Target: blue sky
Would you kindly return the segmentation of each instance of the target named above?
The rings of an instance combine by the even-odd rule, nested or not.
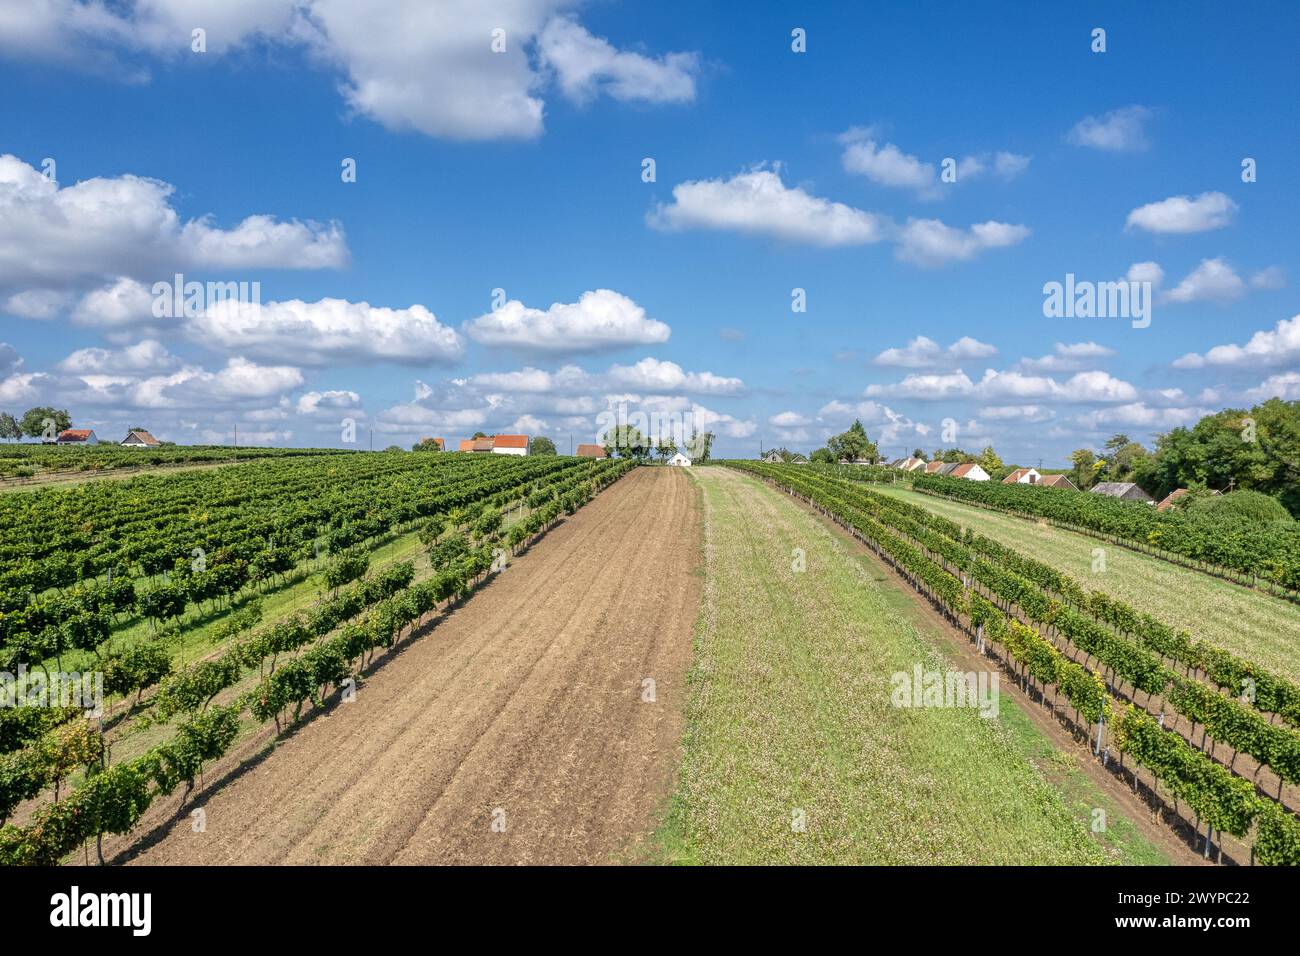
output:
[[[0,79],[7,93],[0,166],[0,409],[55,402],[108,438],[136,423],[177,442],[230,441],[339,446],[344,417],[381,445],[505,430],[590,441],[611,405],[714,430],[721,454],[748,455],[778,443],[808,452],[859,416],[886,453],[993,443],[1006,460],[1053,465],[1120,430],[1141,440],[1220,408],[1300,395],[1296,52],[1300,9],[1280,2],[1242,11],[1222,4],[1128,4],[718,5],[514,0],[508,3],[310,0],[156,0],[150,3],[18,2],[0,25]],[[1128,318],[1046,318],[1043,286],[1070,273],[1087,282],[1151,281],[1150,325],[1136,329]],[[168,319],[152,315],[152,285],[181,271],[188,280],[260,281],[261,303]],[[357,182],[341,181],[343,158],[356,159]],[[1256,160],[1256,182],[1242,182],[1243,158]],[[206,52],[192,51],[193,27],[205,29]],[[957,182],[940,180],[943,159],[955,161]],[[791,50],[793,29],[806,31],[806,52]],[[793,289],[804,289],[806,312],[791,311]],[[492,52],[492,30],[504,29],[505,53]],[[1105,29],[1106,52],[1091,51],[1096,27]],[[655,160],[655,182],[642,181],[644,158]]]

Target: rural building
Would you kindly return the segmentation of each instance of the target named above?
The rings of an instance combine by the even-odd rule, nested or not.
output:
[[[599,444],[586,443],[582,444],[578,444],[575,451],[575,455],[579,457],[598,459],[606,459],[608,455],[604,447]]]
[[[1066,475],[1060,474],[1042,476],[1038,484],[1043,487],[1049,487],[1077,491],[1078,489]]]
[[[460,442],[459,450],[463,452],[479,452],[516,455],[523,456],[528,454],[529,442],[528,435],[496,435],[490,437],[465,439]]]
[[[800,453],[794,453],[789,462],[791,464],[807,464],[809,459]],[[866,463],[865,460],[858,460],[853,463],[858,464]]]
[[[692,460],[679,451],[666,461],[668,466],[688,467],[692,465]]]
[[[760,461],[767,463],[778,464],[782,463],[783,460],[778,450],[774,449],[760,456]]]
[[[972,462],[958,464],[949,474],[952,477],[975,481],[989,481],[990,477],[979,464]]]
[[[1154,504],[1154,499],[1133,482],[1102,482],[1090,489],[1091,493],[1099,494],[1127,501],[1133,501]]]
[[[1188,494],[1188,489],[1184,488],[1179,488],[1172,492],[1159,502],[1156,507],[1157,511],[1162,512],[1170,510],[1178,500],[1184,497]]]
[[[1189,494],[1189,489],[1183,488],[1179,488],[1172,492],[1159,502],[1156,507],[1158,511],[1162,512],[1170,510],[1179,500]],[[1217,490],[1213,490],[1209,493],[1213,496],[1217,496],[1222,493]]]
[[[1005,477],[1002,481],[1003,484],[1015,484],[1019,483],[1032,484],[1040,483],[1042,476],[1036,469],[1030,468],[1016,468]]]
[[[927,463],[925,467],[925,474],[933,474],[938,473],[945,463],[941,460],[937,459]]]
[[[85,445],[96,445],[100,442],[92,429],[66,429],[59,434],[56,440],[56,444]]]
[[[958,466],[958,463],[945,462],[933,473],[943,476],[950,476]]]
[[[900,467],[904,470],[909,472],[924,469],[927,463],[922,459],[914,457],[910,457],[903,461]]]
[[[161,443],[145,429],[131,429],[128,434],[120,443],[121,447],[144,448],[160,447]]]
[[[897,469],[902,467],[906,459],[900,458],[892,461],[888,463],[888,467]]]
[[[529,438],[525,435],[497,435],[493,437],[491,451],[496,454],[503,454],[527,456],[529,448]]]

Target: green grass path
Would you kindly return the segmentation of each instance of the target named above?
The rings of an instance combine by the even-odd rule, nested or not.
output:
[[[661,859],[678,863],[1085,864],[1108,862],[1161,862],[1158,854],[1134,834],[1112,826],[1113,839],[1099,844],[1085,826],[1088,812],[1101,798],[1075,777],[1069,796],[1057,789],[1034,761],[1054,756],[1050,743],[1002,697],[1002,717],[985,720],[972,708],[893,708],[890,675],[920,663],[927,669],[948,670],[935,645],[917,629],[930,627],[896,578],[874,565],[793,500],[746,476],[721,467],[693,470],[704,494],[706,579],[690,683],[685,750],[677,789],[658,837]],[[804,549],[806,572],[794,571],[795,549]],[[804,832],[791,825],[803,814]]]

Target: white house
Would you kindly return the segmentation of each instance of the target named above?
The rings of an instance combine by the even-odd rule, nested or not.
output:
[[[66,429],[57,436],[56,443],[62,445],[98,445],[98,439],[94,431],[90,429]]]
[[[969,462],[957,465],[952,471],[947,473],[952,477],[975,481],[987,481],[991,479],[988,473],[977,463]]]
[[[1040,473],[1034,468],[1016,468],[1003,479],[1002,484],[1009,484],[1023,483],[1027,484],[1036,484],[1040,482],[1042,477]]]
[[[689,467],[693,464],[691,460],[679,451],[667,460],[667,465],[672,466],[685,467]]]

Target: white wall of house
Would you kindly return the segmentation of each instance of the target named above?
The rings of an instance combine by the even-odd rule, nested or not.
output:
[[[528,448],[510,448],[495,447],[491,450],[495,454],[501,454],[522,456],[526,456],[528,452]]]
[[[1041,475],[1036,469],[1030,468],[1026,473],[1019,476],[1016,483],[1035,484],[1041,481]]]
[[[692,465],[691,459],[679,452],[668,459],[667,463],[669,466],[688,467]]]
[[[986,481],[990,480],[990,476],[978,464],[974,464],[962,477],[967,480],[978,481]]]

